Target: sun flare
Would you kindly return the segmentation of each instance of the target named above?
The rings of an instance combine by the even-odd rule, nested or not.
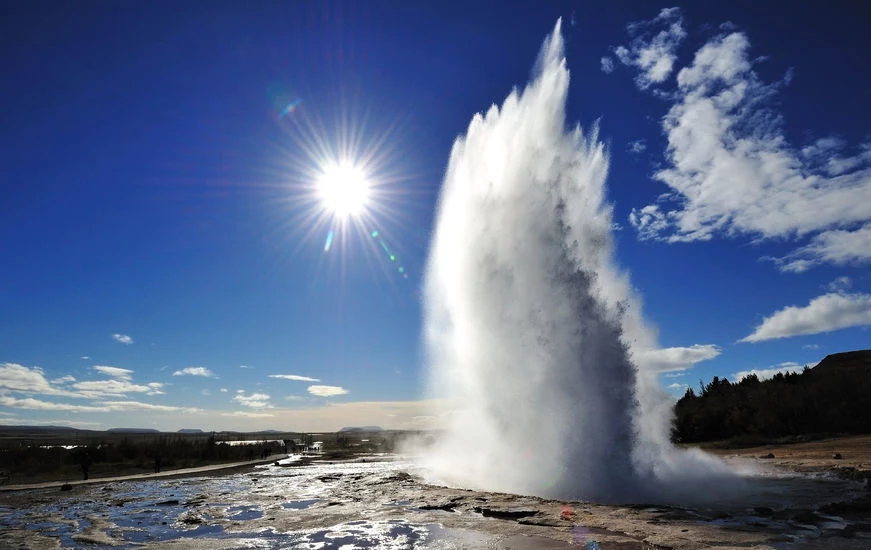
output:
[[[369,193],[369,183],[363,171],[358,167],[348,164],[339,164],[326,167],[317,183],[318,193],[325,207],[335,216],[342,219],[352,216],[359,216],[365,209]]]

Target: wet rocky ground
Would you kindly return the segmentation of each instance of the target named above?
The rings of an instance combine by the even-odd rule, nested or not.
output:
[[[0,493],[0,548],[127,547],[146,546],[176,549],[225,548],[301,548],[305,549],[356,548],[472,548],[545,549],[573,548],[633,550],[723,548],[871,548],[871,502],[864,480],[844,480],[820,472],[795,476],[781,474],[759,480],[766,486],[755,497],[742,502],[691,508],[651,505],[609,506],[449,488],[427,484],[412,463],[385,456],[340,463],[315,463],[304,466],[288,461],[225,475],[116,482],[105,484]]]

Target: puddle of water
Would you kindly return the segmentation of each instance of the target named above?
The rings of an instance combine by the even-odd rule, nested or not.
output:
[[[239,506],[231,506],[227,511],[227,518],[236,521],[241,521],[259,519],[263,517],[263,511],[259,506],[245,505],[241,505]]]
[[[321,499],[305,499],[303,500],[296,500],[283,503],[282,505],[285,509],[302,510],[307,508],[317,503]]]

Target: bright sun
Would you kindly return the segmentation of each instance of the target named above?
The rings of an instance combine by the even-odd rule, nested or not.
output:
[[[326,167],[317,183],[318,192],[325,207],[336,216],[343,219],[349,216],[356,216],[362,213],[366,205],[369,192],[369,184],[362,170],[355,166],[347,164],[339,164]]]

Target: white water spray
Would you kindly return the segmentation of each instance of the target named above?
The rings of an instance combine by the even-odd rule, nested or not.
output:
[[[431,392],[449,406],[436,414],[449,415],[447,432],[428,454],[428,465],[440,481],[471,488],[603,501],[676,500],[698,490],[700,481],[715,482],[710,473],[727,475],[725,468],[712,459],[675,450],[667,440],[670,402],[658,387],[654,374],[632,359],[655,347],[655,338],[645,326],[628,279],[614,266],[610,206],[606,201],[607,155],[594,130],[585,135],[579,127],[566,132],[564,111],[569,83],[559,22],[544,44],[532,80],[522,92],[513,91],[501,106],[474,117],[465,136],[455,142],[441,193],[437,224],[430,252],[425,293],[426,335],[431,371]]]

